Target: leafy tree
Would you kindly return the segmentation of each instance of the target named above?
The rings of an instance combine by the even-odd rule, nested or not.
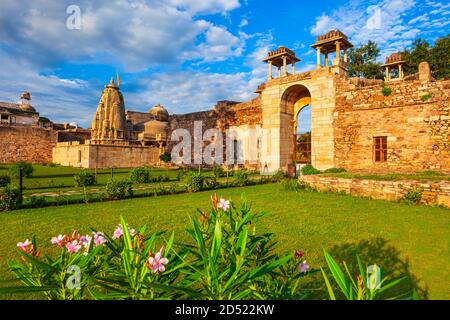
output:
[[[351,48],[349,52],[349,56],[348,75],[351,77],[361,77],[373,79],[383,79],[383,75],[380,63],[377,63],[376,60],[380,53],[380,50],[375,42],[369,41],[367,44],[363,45],[358,48]]]
[[[430,60],[433,76],[437,79],[450,79],[450,34],[445,37],[437,39],[434,46],[431,50],[431,62]]]
[[[406,49],[403,53],[403,58],[405,62],[404,71],[405,75],[413,74],[418,72],[418,67],[421,62],[426,61],[431,63],[430,50],[431,50],[430,45],[426,40],[420,38],[415,40],[411,48],[412,49]]]

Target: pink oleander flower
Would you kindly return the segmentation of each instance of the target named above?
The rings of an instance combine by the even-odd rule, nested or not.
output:
[[[107,240],[102,232],[93,232],[94,246],[97,247],[107,242]]]
[[[222,198],[221,197],[217,206],[218,209],[221,209],[226,212],[229,209],[230,205],[230,201],[228,200],[226,200]]]
[[[67,249],[70,254],[79,252],[81,250],[82,246],[82,245],[78,240],[74,240],[66,244],[66,247]]]
[[[21,250],[25,252],[27,252],[28,251],[28,247],[33,244],[31,243],[33,242],[31,242],[27,239],[23,242],[21,242],[17,243],[17,247]]]
[[[114,231],[112,239],[114,240],[118,239],[123,236],[123,228],[121,224],[119,224],[115,231]],[[128,229],[131,236],[134,236],[135,232],[135,229],[129,228]]]
[[[300,272],[302,273],[306,273],[308,271],[309,267],[309,266],[306,261],[305,259],[304,261],[300,263],[299,268]]]
[[[150,256],[148,260],[147,261],[147,265],[151,270],[154,273],[160,272],[164,272],[165,270],[165,265],[170,261],[166,258],[161,258],[162,254],[164,250],[164,245],[157,254],[153,256],[150,251]]]
[[[65,240],[66,239],[66,235],[61,235],[61,234],[57,236],[52,238],[51,241],[52,244],[57,245],[60,247],[62,247]]]
[[[91,236],[87,235],[83,236],[81,236],[80,239],[80,243],[81,243],[83,247],[88,248],[89,248],[92,238]]]

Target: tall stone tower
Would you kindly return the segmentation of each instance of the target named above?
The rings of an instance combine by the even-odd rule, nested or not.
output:
[[[119,90],[119,87],[114,83],[114,79],[112,78],[109,84],[105,86],[99,102],[98,107],[91,124],[91,142],[94,144],[120,144],[126,142],[128,139],[129,133],[127,129],[127,124],[126,120],[124,99],[122,94]]]

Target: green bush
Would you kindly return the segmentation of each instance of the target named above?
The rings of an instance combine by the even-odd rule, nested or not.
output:
[[[133,195],[132,184],[130,181],[126,180],[119,180],[113,178],[113,179],[109,180],[106,186],[106,193],[108,198],[114,200],[123,199],[127,197],[132,197]]]
[[[7,186],[0,188],[0,211],[8,211],[16,209],[21,205],[23,200],[22,196],[18,187],[12,184],[7,185]]]
[[[11,183],[11,179],[9,175],[0,175],[0,187],[4,187]]]
[[[166,152],[167,153],[165,153],[161,155],[160,156],[160,160],[164,162],[165,163],[170,163],[172,159],[171,156],[171,154]]]
[[[276,182],[280,182],[284,180],[286,177],[286,175],[284,171],[280,170],[278,170],[272,177],[272,181]]]
[[[205,178],[201,173],[195,172],[190,172],[187,176],[186,186],[189,193],[190,192],[198,192],[204,189],[205,179]]]
[[[210,190],[211,189],[217,189],[222,185],[216,180],[218,179],[214,176],[212,177],[206,177],[204,181],[204,185],[206,189]]]
[[[96,174],[83,170],[82,171],[74,175],[75,186],[78,187],[84,187],[91,186],[96,184],[96,180],[95,175]]]
[[[310,164],[307,164],[301,168],[301,174],[304,175],[311,175],[320,174],[320,170],[319,170],[315,168]]]
[[[137,168],[134,168],[130,173],[130,180],[134,183],[147,183],[151,182],[151,173],[149,168],[145,167],[141,167]]]
[[[346,172],[346,169],[342,168],[331,168],[327,169],[323,172],[326,173],[342,173]]]
[[[45,197],[40,197],[32,196],[29,201],[28,206],[28,207],[35,208],[41,208],[46,206],[47,205],[47,201]]]
[[[296,179],[287,179],[289,178],[282,180],[281,183],[282,188],[287,191],[296,191],[305,190],[310,188],[310,186],[307,182]]]
[[[223,177],[227,176],[226,175],[226,174],[222,167],[218,165],[215,165],[213,168],[213,174],[217,179]]]
[[[235,185],[240,187],[242,186],[246,186],[250,184],[250,181],[249,176],[247,172],[243,170],[239,170],[234,173],[234,183]]]
[[[20,169],[22,169],[22,171],[23,177],[27,178],[31,177],[33,172],[34,172],[34,168],[33,168],[32,164],[24,162],[19,162],[15,164],[10,168],[10,175],[15,178],[19,178],[20,174]]]
[[[392,89],[386,86],[384,86],[382,90],[382,94],[387,97],[388,95],[389,97],[392,93]]]
[[[421,201],[424,188],[414,188],[414,187],[412,188],[407,190],[407,191],[403,198],[406,202],[414,203],[418,203]]]
[[[432,96],[432,94],[426,94],[422,96],[421,99],[424,103],[425,102],[429,100]]]

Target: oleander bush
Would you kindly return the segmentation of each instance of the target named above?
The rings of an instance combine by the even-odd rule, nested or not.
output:
[[[423,192],[424,192],[424,188],[423,187],[419,187],[419,188],[414,187],[407,190],[403,198],[404,201],[417,204],[421,201]]]
[[[11,183],[11,177],[8,175],[0,175],[0,187],[4,187]]]
[[[15,178],[19,178],[20,174],[20,170],[22,170],[22,173],[23,177],[27,178],[31,177],[34,171],[34,169],[31,163],[22,162],[21,160],[21,162],[17,162],[17,163],[10,167],[9,171],[11,176]]]
[[[249,178],[249,174],[245,171],[243,170],[239,170],[235,172],[233,178],[234,185],[240,187],[249,185],[251,182]]]
[[[214,178],[215,176],[218,180],[218,178],[225,177],[226,175],[226,173],[222,167],[223,166],[215,165],[213,168],[213,172]]]
[[[171,154],[167,152],[166,152],[161,155],[160,156],[160,160],[164,162],[165,163],[170,163],[172,160]]]
[[[94,173],[89,172],[85,170],[83,170],[78,173],[74,175],[75,186],[78,187],[83,187],[92,186],[96,184],[96,178]]]
[[[205,178],[201,173],[197,172],[190,172],[187,174],[186,185],[187,191],[192,193],[194,192],[198,192],[203,190],[205,186]]]
[[[20,207],[22,203],[23,199],[22,195],[18,187],[12,184],[9,184],[5,186],[0,188],[0,212],[3,211],[8,211],[16,209]]]

